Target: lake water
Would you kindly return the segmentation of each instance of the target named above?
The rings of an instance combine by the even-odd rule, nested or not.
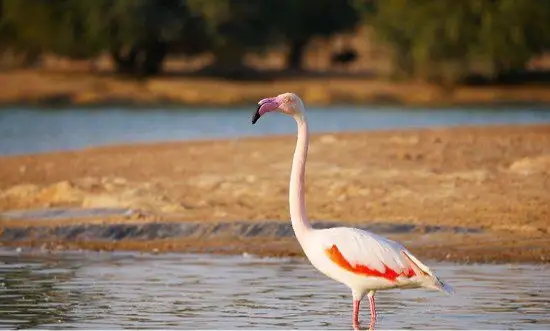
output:
[[[280,114],[270,114],[268,119],[262,119],[254,126],[249,122],[256,105],[251,104],[249,108],[213,109],[158,109],[136,110],[116,108],[86,109],[79,108],[58,110],[30,109],[0,109],[0,155],[28,153],[75,149],[91,146],[122,143],[183,140],[194,139],[227,138],[273,134],[295,134],[295,127],[291,119]],[[432,109],[387,107],[334,107],[308,109],[308,118],[312,132],[364,130],[421,127],[469,125],[550,123],[550,109],[531,107],[498,108],[500,109],[482,108],[469,109],[463,108],[436,108]]]
[[[304,260],[211,255],[167,254],[156,255],[126,252],[111,253],[93,252],[60,252],[52,253],[26,249],[21,252],[5,248],[0,250],[0,328],[97,329],[132,328],[193,329],[351,329],[351,297],[348,289],[318,273]],[[546,265],[464,265],[445,263],[429,263],[439,275],[453,285],[457,293],[451,296],[424,290],[394,290],[377,293],[378,328],[385,329],[550,329],[550,267]],[[366,326],[369,319],[368,302],[364,302],[361,318]]]

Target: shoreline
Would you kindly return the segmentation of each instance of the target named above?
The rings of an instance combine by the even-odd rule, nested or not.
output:
[[[350,76],[331,76],[282,78],[270,80],[235,81],[217,78],[185,76],[138,79],[119,78],[104,74],[49,72],[37,70],[14,70],[0,73],[0,108],[34,107],[53,108],[83,107],[87,108],[108,107],[146,108],[157,107],[173,108],[190,107],[232,107],[253,104],[266,96],[289,91],[299,94],[309,106],[348,105],[361,105],[423,107],[473,107],[538,106],[543,107],[550,106],[550,85],[458,86],[450,92],[436,85],[416,82],[394,82],[381,79]],[[218,92],[214,95],[209,92],[214,89]]]
[[[235,255],[250,254],[262,257],[305,257],[293,233],[289,222],[285,223],[277,222],[275,228],[284,229],[284,234],[277,234],[274,230],[274,222],[255,222],[246,224],[233,222],[211,224],[197,223],[159,223],[155,222],[133,223],[89,224],[89,220],[84,224],[65,226],[48,226],[4,227],[0,237],[0,243],[5,247],[25,247],[46,251],[81,250],[96,251],[134,251],[158,254],[165,253],[195,253]],[[365,226],[357,226],[401,243],[416,256],[423,260],[443,261],[455,263],[485,263],[496,264],[517,263],[550,264],[550,250],[545,236],[532,236],[517,238],[505,232],[497,233],[478,232],[470,233],[460,233],[444,231],[423,231],[419,229],[389,233],[385,231],[376,231],[377,226],[366,223]],[[313,222],[314,228],[323,228],[328,225],[335,226],[346,226],[346,223],[333,223]],[[169,235],[169,232],[181,228],[185,229],[183,233]]]
[[[235,139],[120,145],[35,154],[0,157],[0,244],[7,246],[23,246],[119,250],[243,253],[271,256],[296,256],[302,253],[289,229],[287,205],[288,175],[295,137],[285,136],[254,137]],[[312,134],[307,169],[306,191],[310,218],[314,220],[330,220],[342,225],[365,226],[374,232],[399,241],[419,257],[460,262],[550,262],[549,222],[550,208],[550,124],[390,130],[366,132]],[[55,215],[55,210],[96,210],[104,208],[108,213]],[[195,233],[177,235],[176,229],[198,223]],[[49,214],[28,214],[33,210],[46,210]],[[173,237],[164,237],[157,231],[173,233]],[[118,228],[118,235],[108,232]],[[17,215],[16,210],[28,211]]]
[[[47,251],[74,250],[107,251],[135,251],[153,253],[198,253],[240,255],[251,254],[263,257],[305,257],[294,235],[290,222],[224,222],[216,223],[190,222],[175,222],[113,223],[98,219],[84,221],[75,219],[76,224],[68,225],[58,225],[4,226],[0,235],[0,243],[6,247],[22,247],[37,248]],[[515,238],[506,232],[496,233],[484,232],[477,229],[449,229],[434,227],[418,227],[408,224],[365,223],[355,226],[399,242],[419,258],[458,263],[528,263],[543,264],[550,263],[550,249],[544,236],[532,236],[521,238]],[[314,228],[324,228],[332,226],[346,226],[346,223],[323,222],[313,222]]]

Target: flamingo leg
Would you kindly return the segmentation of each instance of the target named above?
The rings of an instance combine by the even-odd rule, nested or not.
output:
[[[354,330],[358,330],[360,329],[359,318],[358,320],[359,312],[360,300],[355,300],[354,298],[353,303],[353,326]]]
[[[374,328],[376,321],[376,310],[375,301],[374,297],[375,291],[370,291],[367,296],[368,296],[369,301],[370,305],[371,319],[369,327],[369,329],[374,330]]]

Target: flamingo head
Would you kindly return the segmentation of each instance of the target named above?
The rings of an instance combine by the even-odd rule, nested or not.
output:
[[[293,93],[284,93],[275,97],[265,98],[259,101],[257,108],[252,118],[252,124],[254,124],[258,121],[260,117],[269,112],[277,111],[287,115],[294,116],[302,114],[304,109],[302,100],[299,97],[299,96]]]

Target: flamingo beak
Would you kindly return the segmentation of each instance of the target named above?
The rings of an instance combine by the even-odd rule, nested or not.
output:
[[[280,105],[280,103],[275,99],[277,98],[266,98],[259,101],[258,104],[257,108],[252,118],[252,124],[254,124],[258,121],[261,116],[269,112],[277,110]]]
[[[260,107],[261,109],[262,104],[258,104],[257,108],[254,114],[253,115],[252,120],[252,124],[254,124],[258,121],[261,116],[260,111]]]

